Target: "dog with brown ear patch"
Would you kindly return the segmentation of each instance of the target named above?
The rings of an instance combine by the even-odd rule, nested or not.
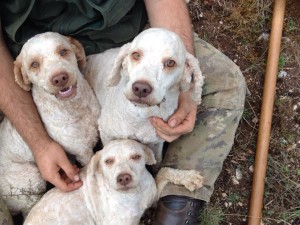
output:
[[[15,79],[21,88],[27,91],[31,91],[34,100],[43,123],[50,137],[64,148],[67,153],[74,155],[82,165],[86,165],[90,160],[93,154],[93,148],[96,144],[99,137],[97,121],[100,109],[99,104],[92,90],[81,72],[85,65],[86,61],[84,50],[80,43],[75,39],[51,32],[47,32],[33,37],[26,42],[23,47],[14,64]],[[0,125],[0,195],[6,202],[12,214],[22,211],[26,215],[29,210],[40,197],[41,193],[45,192],[45,182],[42,178],[34,161],[33,156],[29,148],[17,132],[11,123],[5,118]]]

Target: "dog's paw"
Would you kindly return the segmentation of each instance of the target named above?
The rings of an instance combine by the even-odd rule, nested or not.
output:
[[[197,189],[202,187],[204,179],[200,172],[193,170],[187,170],[185,176],[183,181],[182,179],[182,185],[184,185],[189,191],[193,191]]]

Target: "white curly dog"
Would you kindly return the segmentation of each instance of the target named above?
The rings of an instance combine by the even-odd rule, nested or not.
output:
[[[132,42],[127,44],[122,47],[105,51],[104,53],[92,55],[87,57],[86,78],[96,94],[101,106],[101,114],[98,120],[101,139],[104,145],[111,140],[123,138],[128,138],[136,140],[148,145],[152,148],[159,164],[161,160],[163,140],[157,137],[155,130],[149,120],[149,117],[155,116],[167,121],[177,108],[178,104],[178,99],[180,92],[189,91],[193,99],[197,104],[201,104],[201,98],[203,82],[204,78],[199,67],[198,61],[194,56],[187,52],[185,47],[179,36],[172,32],[164,29],[156,28],[150,28],[139,34]]]
[[[35,36],[26,42],[15,62],[14,70],[16,82],[24,89],[31,92],[35,103],[45,127],[51,138],[63,146],[66,152],[76,156],[77,160],[84,165],[88,163],[93,154],[93,147],[95,146],[99,136],[98,131],[97,119],[99,115],[99,104],[93,92],[80,71],[85,65],[86,60],[84,51],[80,43],[72,38],[63,36],[57,33],[48,32]],[[13,214],[22,211],[25,216],[35,202],[40,198],[41,194],[45,191],[46,183],[42,178],[29,148],[17,132],[11,123],[5,118],[0,125],[0,194]]]
[[[155,181],[144,165],[151,165],[156,163],[153,153],[147,146],[133,140],[127,140],[117,140],[109,142],[104,148],[96,153],[88,165],[81,170],[80,177],[83,182],[83,186],[74,191],[66,193],[55,188],[46,193],[42,198],[32,209],[26,219],[24,225],[111,225],[138,225],[143,212],[157,200],[163,187],[169,182],[183,185],[187,188],[192,191],[202,186],[202,178],[196,171],[190,171],[178,170],[170,168],[163,168],[158,174]]]

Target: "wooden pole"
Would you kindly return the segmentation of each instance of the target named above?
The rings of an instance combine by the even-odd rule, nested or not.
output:
[[[264,87],[260,120],[258,134],[253,179],[252,189],[249,214],[248,225],[260,225],[264,190],[264,181],[266,173],[267,161],[269,144],[274,101],[278,69],[278,65],[281,43],[286,0],[275,0],[273,12],[271,32],[268,53],[267,63],[265,76]]]

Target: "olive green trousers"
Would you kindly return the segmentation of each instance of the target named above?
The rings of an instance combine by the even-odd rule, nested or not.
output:
[[[235,134],[237,128],[243,112],[246,90],[245,80],[238,66],[218,50],[195,35],[195,47],[196,55],[199,61],[202,72],[205,77],[203,91],[203,98],[199,110],[194,130],[190,133],[169,144],[167,151],[161,166],[166,166],[181,169],[192,169],[200,171],[204,177],[204,186],[198,190],[191,192],[183,187],[172,184],[168,184],[165,188],[162,194],[163,196],[170,195],[183,195],[192,197],[206,201],[209,201],[214,189],[214,184],[222,169],[222,165],[233,145]]]

